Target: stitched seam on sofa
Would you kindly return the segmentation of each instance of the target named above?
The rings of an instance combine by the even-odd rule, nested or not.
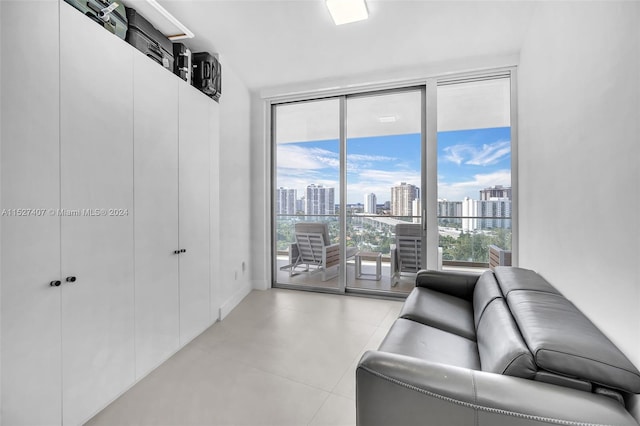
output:
[[[484,307],[481,312],[476,325],[476,332],[479,325],[485,312],[490,305],[496,300],[499,299],[504,299],[500,296],[495,296],[497,297],[492,298]]]
[[[611,368],[627,372],[640,379],[640,375],[635,372],[629,370],[625,368],[613,365],[606,362],[584,356],[579,355],[557,350],[544,348],[539,348],[536,352],[536,364],[537,362],[538,353],[544,351],[548,352],[552,352],[565,355],[571,357],[573,357],[595,362],[603,365],[611,367]]]
[[[378,377],[395,384],[426,395],[432,397],[476,410],[486,411],[495,414],[505,415],[530,420],[570,426],[615,426],[606,424],[577,422],[569,420],[556,419],[552,418],[532,415],[484,406],[460,400],[423,389],[411,384],[407,383],[373,370],[368,367],[360,365],[358,368],[362,369]],[[471,371],[472,377],[475,371]]]
[[[475,375],[471,374],[472,383],[473,391],[473,399],[474,405],[477,405],[478,400],[477,399],[477,391],[476,384]],[[474,410],[474,422],[475,426],[479,426],[479,420],[478,409]]]
[[[553,295],[560,296],[566,299],[566,297],[560,293],[553,292],[551,291],[538,289],[520,288],[516,288],[514,289],[510,289],[508,293],[504,295],[504,290],[503,293],[505,298],[506,298],[513,292],[520,291],[524,291],[531,292],[548,294]],[[501,291],[503,290],[501,287]]]

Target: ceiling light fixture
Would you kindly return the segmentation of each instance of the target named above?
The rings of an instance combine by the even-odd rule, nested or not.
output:
[[[163,34],[172,41],[184,39],[193,38],[194,34],[183,24],[155,0],[137,1],[139,0],[124,0],[125,5],[133,8],[150,22]]]
[[[365,0],[326,0],[326,4],[329,11],[335,24],[336,25],[340,25],[364,20],[368,18],[368,11]]]

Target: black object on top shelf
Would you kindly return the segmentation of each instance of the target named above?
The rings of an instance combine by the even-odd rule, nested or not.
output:
[[[169,71],[174,72],[174,62],[173,47],[171,41],[158,30],[148,21],[144,17],[137,13],[135,9],[130,8],[126,8],[126,13],[129,25],[126,37],[126,41],[144,54],[160,64]]]
[[[192,58],[193,62],[193,68],[192,85],[218,102],[221,96],[222,76],[222,72],[220,62],[212,55],[207,52],[199,52],[193,54]]]
[[[186,45],[177,42],[173,43],[174,65],[174,73],[184,80],[191,84],[192,80],[191,75],[192,77],[192,56],[191,51]]]

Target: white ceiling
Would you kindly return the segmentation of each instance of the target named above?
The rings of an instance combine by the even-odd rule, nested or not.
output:
[[[389,71],[470,57],[510,55],[518,53],[535,6],[534,2],[516,1],[492,1],[368,0],[369,20],[338,26],[334,25],[323,0],[158,0],[162,5],[197,35],[186,43],[196,51],[204,50],[220,54],[223,66],[223,80],[225,64],[233,69],[250,90],[256,90],[285,85]]]

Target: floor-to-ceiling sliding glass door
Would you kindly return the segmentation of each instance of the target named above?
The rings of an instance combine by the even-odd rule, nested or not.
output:
[[[411,88],[400,90],[346,97],[346,227],[345,238],[348,246],[355,248],[354,256],[347,265],[347,289],[407,293],[414,287],[414,274],[423,266],[423,196],[422,180],[424,136],[424,88]]]
[[[284,286],[301,286],[313,289],[342,292],[343,288],[340,276],[340,243],[341,239],[339,213],[340,185],[340,120],[341,98],[329,99],[282,104],[272,107],[272,119],[274,150],[273,226],[274,232],[274,282]]]
[[[301,101],[273,101],[271,110],[272,140],[272,192],[273,282],[275,286],[336,292],[363,292],[402,296],[413,289],[416,271],[420,269],[479,270],[510,262],[515,239],[516,180],[513,173],[514,125],[514,70],[506,69],[490,73],[430,78],[418,85],[360,93],[348,93]]]
[[[417,87],[341,96],[318,100],[277,104],[272,107],[272,124],[274,185],[273,192],[274,283],[279,286],[341,292],[345,290],[407,294],[413,286],[412,274],[424,266],[423,237],[425,233],[423,217],[425,211],[422,200],[425,135],[424,128],[425,88]]]

